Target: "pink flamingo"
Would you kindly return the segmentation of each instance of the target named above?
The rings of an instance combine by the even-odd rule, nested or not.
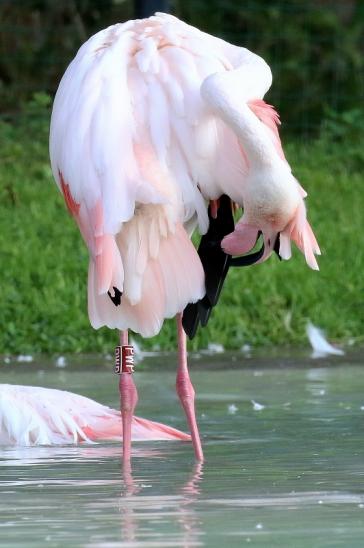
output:
[[[54,445],[75,444],[79,442],[120,441],[122,437],[122,424],[120,412],[86,397],[66,391],[39,387],[2,384],[0,388],[0,445],[30,446],[35,445]],[[153,440],[190,440],[190,436],[173,428],[162,424],[137,417],[133,417],[131,423],[131,431],[132,439],[136,441]]]
[[[214,269],[214,260],[199,255],[189,239],[195,228],[205,235],[215,218],[223,223],[219,199],[224,199],[245,209],[235,231],[233,221],[222,244],[228,254],[246,253],[254,247],[259,234],[263,233],[264,245],[261,254],[248,256],[245,264],[266,260],[275,249],[282,259],[289,259],[291,238],[304,253],[310,267],[318,268],[314,255],[319,253],[317,242],[307,221],[303,199],[306,194],[293,176],[283,153],[277,129],[278,115],[262,100],[272,81],[270,68],[258,55],[202,32],[170,15],[158,13],[150,18],[113,25],[90,38],[81,48],[63,76],[54,102],[50,136],[50,154],[54,177],[90,251],[88,282],[88,310],[92,326],[97,329],[103,326],[120,330],[122,346],[127,346],[129,328],[147,338],[156,335],[161,329],[164,319],[177,316],[179,359],[176,387],[188,420],[196,458],[202,461],[203,455],[194,409],[194,391],[187,368],[186,337],[182,322],[182,313],[187,305],[195,308],[193,314],[205,324],[211,308],[216,302],[229,263],[218,242],[216,255],[225,259],[225,266],[215,281],[215,291],[210,291],[208,277]],[[130,462],[130,437],[131,419],[137,400],[137,393],[131,373],[123,372],[120,377],[121,411],[123,419],[123,463]],[[192,337],[195,328],[187,329]]]

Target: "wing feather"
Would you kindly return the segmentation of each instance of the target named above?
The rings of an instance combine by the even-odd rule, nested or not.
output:
[[[150,78],[148,86],[149,114],[148,118],[150,131],[151,141],[161,166],[166,165],[170,136],[170,128],[168,106],[165,94],[161,85],[157,78]]]

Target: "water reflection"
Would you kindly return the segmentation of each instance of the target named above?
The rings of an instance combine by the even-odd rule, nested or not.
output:
[[[187,548],[202,545],[200,538],[203,534],[201,528],[201,520],[194,509],[194,504],[198,499],[201,492],[203,477],[203,463],[196,463],[193,468],[190,476],[187,481],[181,488],[181,494],[183,498],[179,506],[180,515],[178,520],[182,527],[183,541],[183,546]]]
[[[150,519],[152,510],[158,514],[158,510],[169,508],[169,514],[179,526],[178,545],[187,548],[203,545],[199,538],[203,535],[201,528],[201,521],[192,505],[198,500],[201,490],[201,483],[203,479],[203,463],[195,463],[186,481],[179,486],[175,486],[177,490],[175,494],[156,497],[142,493],[149,485],[144,485],[141,479],[135,479],[131,470],[122,470],[122,488],[120,500],[121,528],[121,539],[128,546],[133,546],[137,538],[143,536],[140,530],[147,515]]]
[[[135,541],[137,535],[138,525],[138,518],[136,511],[135,496],[142,490],[142,486],[135,481],[134,480],[131,470],[122,470],[123,482],[120,502],[121,524],[121,539],[128,543]]]
[[[75,463],[95,460],[100,461],[111,458],[115,459],[119,459],[121,450],[119,444],[110,444],[100,445],[96,444],[85,444],[77,446],[56,446],[50,447],[46,446],[22,447],[0,447],[0,456],[1,466],[13,466],[15,464],[22,467],[42,465],[60,460],[64,463]],[[140,446],[136,445],[133,448],[133,458],[164,458],[166,453],[154,447]]]

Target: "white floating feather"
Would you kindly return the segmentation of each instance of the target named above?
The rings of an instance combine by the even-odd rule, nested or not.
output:
[[[265,405],[259,403],[253,400],[251,400],[251,402],[253,406],[253,410],[258,411],[260,411],[264,409],[265,407]]]
[[[329,355],[343,355],[345,354],[343,350],[335,347],[328,342],[325,337],[323,331],[309,322],[306,328],[306,332],[313,350],[311,357],[314,358],[320,358],[325,357]]]

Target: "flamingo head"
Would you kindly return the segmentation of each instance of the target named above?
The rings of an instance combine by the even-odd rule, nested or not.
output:
[[[234,231],[226,236],[222,241],[221,246],[225,253],[235,256],[240,255],[245,255],[253,250],[261,234],[263,238],[263,245],[260,251],[254,254],[254,260],[247,260],[246,264],[251,264],[264,262],[275,251],[280,259],[287,260],[291,258],[291,241],[292,239],[305,256],[307,264],[314,270],[318,270],[318,265],[314,255],[320,255],[320,249],[317,242],[310,225],[307,220],[305,206],[302,199],[293,214],[285,224],[280,226],[274,223],[267,223],[253,224],[248,222],[245,213],[237,224]]]

